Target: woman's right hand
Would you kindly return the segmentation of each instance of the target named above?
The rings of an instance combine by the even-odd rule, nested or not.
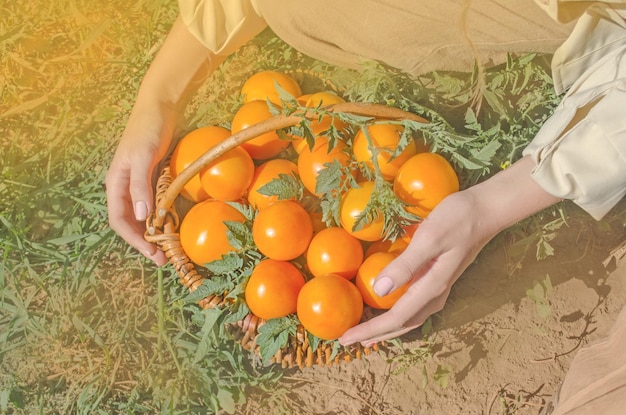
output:
[[[106,176],[106,189],[109,224],[123,239],[160,267],[167,262],[166,255],[154,245],[144,240],[145,222],[154,207],[153,184],[155,168],[165,155],[170,145],[174,128],[174,112],[163,108],[147,110],[138,103],[133,110],[113,158]]]

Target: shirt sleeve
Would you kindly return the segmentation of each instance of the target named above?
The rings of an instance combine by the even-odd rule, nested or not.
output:
[[[590,6],[599,3],[598,1],[580,0],[535,0],[536,3],[554,20],[560,23],[567,23],[577,19],[583,15]],[[617,7],[622,7],[626,4],[626,0],[606,0],[601,3]]]
[[[190,32],[205,46],[212,52],[218,55],[228,55],[232,53],[263,30],[267,25],[264,19],[257,13],[253,0],[178,0],[181,18]]]
[[[572,200],[596,219],[600,219],[626,195],[626,47],[606,56],[589,70],[570,90],[549,120],[542,127],[535,138],[524,151],[524,155],[530,155],[536,163],[532,176],[544,190],[557,197]]]

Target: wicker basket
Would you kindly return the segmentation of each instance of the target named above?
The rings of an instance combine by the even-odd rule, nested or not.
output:
[[[147,221],[146,240],[156,244],[166,255],[184,286],[193,291],[201,285],[205,277],[196,268],[182,248],[178,232],[180,220],[175,202],[185,184],[206,166],[228,151],[245,142],[267,132],[297,125],[305,119],[315,119],[318,114],[309,110],[288,115],[280,114],[270,119],[251,126],[233,135],[201,156],[173,180],[168,167],[164,168],[157,182],[155,196],[156,208]],[[316,365],[330,365],[345,361],[352,361],[379,349],[379,345],[375,344],[371,347],[364,347],[359,344],[344,348],[333,356],[333,351],[330,345],[321,343],[314,351],[309,344],[305,329],[299,325],[296,336],[290,336],[286,346],[279,350],[270,362],[279,364],[284,368],[297,366],[301,368]],[[340,103],[326,108],[325,111],[346,113],[379,119],[398,120],[410,120],[424,123],[428,122],[417,115],[392,107],[377,104],[359,103]],[[259,352],[256,342],[259,327],[264,324],[263,320],[252,314],[248,315],[231,328],[231,332],[244,348],[254,353]],[[211,295],[199,301],[199,306],[206,309],[225,305],[225,297],[218,295]]]

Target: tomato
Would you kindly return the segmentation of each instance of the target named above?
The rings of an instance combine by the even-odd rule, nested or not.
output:
[[[326,274],[336,274],[348,279],[350,279],[354,277],[363,260],[363,248],[359,240],[340,227],[330,227],[320,231],[313,237],[308,248],[306,257],[309,270],[316,277]]]
[[[183,137],[176,146],[172,154],[170,161],[170,172],[174,178],[178,175],[188,166],[217,143],[223,141],[231,135],[230,130],[217,126],[206,126],[192,131]],[[202,188],[199,173],[185,184],[181,194],[188,199],[194,202],[199,202],[207,199],[210,195]]]
[[[241,93],[244,103],[250,102],[255,100],[259,100],[263,101],[268,100],[277,105],[281,105],[280,96],[275,84],[277,84],[290,95],[297,97],[301,96],[302,92],[300,87],[296,80],[286,74],[268,70],[259,72],[249,77],[242,86]]]
[[[365,257],[368,257],[377,252],[387,252],[391,253],[398,254],[405,250],[409,242],[403,238],[399,238],[394,241],[388,239],[375,241],[369,246],[365,252]]]
[[[241,145],[250,155],[254,160],[265,160],[276,156],[290,144],[290,141],[281,139],[276,131],[270,131],[243,143]],[[273,117],[267,104],[265,101],[257,100],[245,103],[239,108],[233,117],[231,125],[231,129],[233,133],[237,133],[250,126]]]
[[[242,147],[237,146],[221,156],[201,170],[199,174],[201,185],[205,192],[211,197],[218,200],[227,201],[235,201],[239,199],[246,193],[247,189],[251,182],[254,174],[255,168],[254,162],[248,153]],[[207,140],[212,147],[222,142],[223,136],[216,134],[207,135]]]
[[[355,279],[355,283],[365,303],[371,307],[379,309],[390,309],[397,301],[408,289],[408,283],[388,294],[384,296],[379,296],[374,292],[373,287],[375,279],[382,270],[392,261],[398,256],[390,252],[378,252],[371,255],[364,260],[358,271]]]
[[[419,153],[408,160],[401,166],[394,180],[393,190],[399,199],[410,205],[407,210],[423,218],[427,216],[437,204],[447,196],[459,190],[459,180],[451,164],[441,155],[434,153]]]
[[[417,153],[417,147],[415,142],[412,138],[402,152],[392,159],[392,156],[398,147],[404,127],[396,124],[382,123],[384,124],[373,124],[367,127],[367,130],[374,147],[378,152],[376,159],[382,175],[386,180],[393,180],[397,172],[402,164],[411,157]],[[369,146],[367,137],[361,128],[355,136],[353,143],[353,152],[356,160],[364,163],[371,168],[374,169],[373,159],[374,155]]]
[[[296,312],[298,293],[305,283],[302,273],[290,262],[265,259],[256,265],[246,285],[245,292],[245,301],[251,312],[262,319],[269,319],[283,317]]]
[[[341,276],[334,274],[327,274],[309,280],[301,289],[297,301],[297,315],[303,327],[312,334],[324,340],[330,340],[338,338],[350,328],[359,323],[363,312],[363,300],[357,288],[353,283]]]
[[[329,138],[324,136],[318,136],[312,150],[306,143],[301,150],[297,162],[298,170],[301,181],[307,190],[315,195],[320,196],[316,191],[317,179],[320,170],[326,168],[325,163],[329,163],[337,160],[341,165],[346,166],[350,163],[350,155],[345,151],[347,147],[344,141],[338,140],[334,148],[329,151]]]
[[[260,252],[269,258],[279,260],[291,260],[303,254],[307,249],[313,235],[313,224],[308,213],[299,202],[288,200],[280,200],[260,210],[254,219],[252,227],[253,240]]]
[[[270,182],[275,179],[279,179],[279,175],[283,174],[291,176],[295,173],[297,176],[297,166],[294,162],[284,159],[272,159],[262,164],[257,167],[248,190],[247,198],[250,205],[258,209],[263,208],[278,200],[278,196],[274,195],[269,196],[258,192],[259,189]]]
[[[345,102],[343,98],[329,92],[322,91],[310,95],[307,100],[305,106],[309,108],[324,107]],[[314,119],[310,121],[310,129],[317,135],[329,129],[331,122],[337,130],[343,130],[347,127],[346,123],[338,119],[334,119],[329,115],[324,115],[321,120]]]
[[[378,212],[378,215],[369,222],[366,219],[361,222],[361,227],[357,230],[353,230],[357,219],[364,211],[374,189],[374,182],[369,181],[359,182],[359,187],[348,190],[342,197],[340,209],[340,221],[343,228],[351,234],[359,239],[366,241],[377,241],[383,237],[384,227],[384,217],[382,212]]]
[[[225,221],[233,221],[244,222],[245,218],[239,211],[225,202],[214,200],[207,200],[193,206],[187,213],[181,222],[179,234],[182,247],[184,251],[194,263],[202,266],[207,263],[220,259],[226,254],[235,250],[228,241],[227,232]]]
[[[403,228],[403,233],[401,237],[401,239],[405,241],[407,245],[408,245],[413,237],[420,223],[416,222],[404,227]]]

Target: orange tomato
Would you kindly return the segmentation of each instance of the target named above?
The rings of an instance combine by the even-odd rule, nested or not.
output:
[[[235,250],[228,241],[226,221],[233,221],[244,222],[245,218],[239,211],[225,202],[214,200],[207,200],[193,206],[184,217],[181,223],[179,232],[181,245],[184,251],[194,263],[202,266],[207,263],[220,259],[226,254]]]
[[[227,201],[234,201],[238,200],[246,193],[247,189],[251,182],[255,171],[255,166],[253,161],[249,154],[241,147],[237,146],[221,156],[201,170],[199,174],[201,185],[205,192],[211,197],[218,200]],[[222,142],[223,138],[216,134],[207,135],[207,140],[212,147]]]
[[[315,235],[311,241],[307,251],[306,258],[308,267],[311,273],[316,277],[326,274],[337,274],[349,280],[355,276],[357,271],[363,260],[363,248],[359,240],[340,227],[330,227],[320,231]]]
[[[415,142],[412,138],[408,144],[400,154],[393,158],[392,157],[400,142],[404,127],[400,125],[383,123],[384,124],[373,124],[367,127],[367,130],[372,142],[372,144],[377,151],[376,159],[382,175],[386,180],[392,180],[403,163],[417,153],[417,147]],[[373,159],[374,155],[369,146],[367,138],[363,130],[361,128],[355,136],[353,143],[353,152],[356,160],[364,163],[371,168],[374,169]]]
[[[340,209],[340,222],[342,227],[351,234],[357,238],[366,241],[375,241],[379,240],[383,237],[384,227],[384,217],[381,211],[368,223],[366,218],[363,222],[362,220],[360,229],[356,230],[353,229],[358,218],[364,211],[374,189],[374,182],[369,181],[359,182],[359,187],[348,190],[342,197]]]
[[[344,166],[348,165],[350,161],[350,156],[345,150],[348,146],[342,141],[338,141],[333,149],[329,151],[329,139],[324,136],[317,137],[313,150],[306,144],[300,151],[297,162],[298,170],[301,181],[307,190],[315,195],[320,196],[316,191],[317,179],[320,170],[326,168],[325,164],[336,160]]]
[[[244,103],[250,102],[255,100],[259,100],[263,101],[268,100],[277,105],[281,105],[280,95],[276,87],[277,83],[281,88],[294,97],[299,97],[302,93],[300,86],[291,76],[274,71],[267,70],[254,74],[247,79],[242,86],[241,93]]]
[[[240,144],[250,155],[254,160],[265,160],[276,156],[290,144],[290,141],[281,139],[276,131],[271,131]],[[237,133],[250,126],[273,117],[267,104],[265,101],[255,100],[243,104],[237,111],[233,117],[231,125],[231,129],[233,133]]]
[[[319,107],[323,108],[332,105],[345,102],[344,99],[332,93],[328,92],[322,91],[310,95],[307,100],[305,106],[309,108],[314,108]],[[325,115],[319,120],[315,119],[310,121],[310,127],[316,136],[328,129],[332,123],[337,130],[342,130],[348,127],[346,123],[338,119],[333,120],[333,118],[329,115]]]
[[[334,274],[327,274],[309,280],[301,289],[297,301],[297,315],[303,327],[312,334],[324,340],[331,340],[340,337],[345,331],[359,323],[363,312],[363,300],[357,288],[353,283],[341,276]]]
[[[403,238],[399,238],[394,241],[388,239],[375,241],[366,249],[365,253],[365,257],[371,256],[373,253],[380,252],[387,252],[391,253],[398,254],[405,250],[408,245],[408,241]]]
[[[373,289],[373,285],[376,278],[383,269],[398,256],[390,252],[376,252],[365,259],[359,269],[356,276],[355,281],[356,286],[361,294],[363,300],[368,306],[379,309],[390,309],[408,289],[408,283],[388,294],[382,297],[376,294]]]
[[[299,202],[288,200],[280,200],[260,210],[254,219],[252,227],[253,241],[261,253],[269,258],[279,260],[291,260],[303,254],[307,249],[313,235],[313,225],[310,216]]]
[[[423,218],[427,216],[435,207],[442,200],[447,196],[459,190],[459,182],[458,177],[451,164],[441,155],[434,153],[419,153],[407,160],[400,168],[394,180],[393,191],[399,199],[410,205],[406,210]]]
[[[170,172],[174,178],[184,170],[188,166],[217,143],[223,141],[231,135],[230,131],[225,128],[217,126],[206,126],[190,132],[181,139],[176,146],[172,154],[170,161]],[[202,186],[199,173],[185,184],[181,194],[188,199],[194,202],[199,202],[207,199],[209,196]]]
[[[401,237],[402,240],[406,242],[407,246],[408,245],[413,237],[420,223],[419,222],[415,222],[403,228],[403,233]]]
[[[252,207],[260,209],[265,207],[280,199],[275,195],[266,195],[258,192],[259,189],[273,180],[278,179],[280,174],[285,174],[291,176],[294,172],[296,175],[298,171],[297,166],[294,162],[284,159],[273,159],[263,163],[257,167],[247,192],[247,197],[248,201]]]
[[[296,312],[298,293],[305,283],[302,273],[290,262],[265,259],[256,265],[245,287],[245,301],[251,312],[262,319],[280,318]]]

